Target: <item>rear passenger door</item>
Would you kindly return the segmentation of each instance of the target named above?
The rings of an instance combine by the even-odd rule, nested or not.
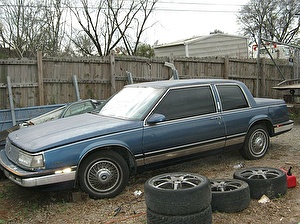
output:
[[[220,84],[216,85],[221,102],[222,116],[226,125],[226,135],[227,137],[226,142],[226,146],[229,146],[243,143],[250,122],[253,117],[253,112],[247,99],[242,89],[239,85],[235,84]]]
[[[215,99],[211,87],[208,85],[202,86],[170,89],[167,93],[154,109],[151,114],[162,114],[166,117],[165,121],[157,123],[153,125],[148,125],[146,120],[144,129],[143,148],[146,164],[188,155],[217,148],[223,147],[225,142],[225,130],[224,123],[220,115],[217,111]]]

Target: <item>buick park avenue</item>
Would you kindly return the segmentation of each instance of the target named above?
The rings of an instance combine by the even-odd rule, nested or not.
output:
[[[153,164],[162,164],[166,161],[183,158],[191,158],[201,153],[217,149],[239,148],[241,155],[246,159],[260,159],[267,153],[270,143],[270,138],[293,129],[293,121],[289,120],[288,110],[284,101],[279,99],[254,98],[244,83],[238,81],[217,79],[187,79],[150,82],[128,85],[106,102],[100,112],[82,114],[14,131],[8,135],[4,149],[0,151],[0,168],[10,180],[21,186],[28,187],[39,187],[72,182],[73,186],[80,189],[89,194],[91,198],[103,198],[117,196],[126,186],[130,175],[134,174],[137,168]]]

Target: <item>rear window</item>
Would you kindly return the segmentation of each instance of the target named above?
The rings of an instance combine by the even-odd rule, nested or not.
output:
[[[243,92],[238,85],[218,85],[217,87],[221,100],[222,107],[223,111],[231,110],[249,107],[248,103]]]

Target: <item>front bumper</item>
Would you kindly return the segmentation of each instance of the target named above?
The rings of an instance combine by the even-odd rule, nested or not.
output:
[[[289,131],[293,128],[294,122],[291,120],[287,121],[287,122],[276,125],[274,125],[274,134],[276,135]]]
[[[73,167],[70,172],[64,173],[63,172],[59,173],[55,173],[55,171],[48,172],[44,170],[42,171],[28,171],[24,170],[12,163],[8,159],[5,154],[4,150],[0,150],[0,168],[4,173],[6,177],[15,183],[21,186],[26,187],[34,187],[54,184],[66,182],[75,180],[76,171],[76,167]]]

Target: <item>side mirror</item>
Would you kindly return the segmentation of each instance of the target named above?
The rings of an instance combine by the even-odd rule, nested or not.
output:
[[[166,117],[162,114],[152,114],[149,118],[147,122],[150,126],[151,125],[161,122],[162,122],[166,120]]]

